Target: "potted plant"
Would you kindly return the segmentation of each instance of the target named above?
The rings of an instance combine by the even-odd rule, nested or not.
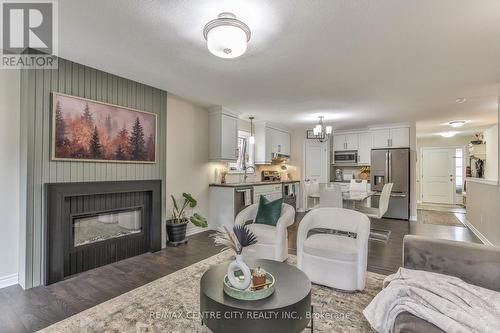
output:
[[[168,239],[168,243],[175,246],[179,244],[187,242],[186,233],[187,224],[190,222],[196,226],[204,228],[208,226],[205,218],[196,212],[190,216],[186,216],[186,210],[189,206],[190,209],[197,207],[197,201],[188,193],[183,193],[182,197],[184,201],[180,209],[175,197],[171,195],[173,206],[171,218],[166,221],[166,227]]]

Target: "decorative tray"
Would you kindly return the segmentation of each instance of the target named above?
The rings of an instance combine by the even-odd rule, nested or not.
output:
[[[267,272],[266,273],[266,285],[260,289],[255,289],[252,283],[246,290],[241,290],[233,287],[229,281],[227,274],[224,276],[223,285],[223,289],[226,294],[231,297],[241,300],[249,300],[247,301],[260,300],[266,298],[270,296],[274,293],[275,289],[275,279],[273,275]]]

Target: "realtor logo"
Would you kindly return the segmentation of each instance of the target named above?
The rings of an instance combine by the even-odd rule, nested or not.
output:
[[[0,16],[2,20],[1,29],[1,44],[2,48],[0,68],[57,68],[57,2],[49,0],[41,1],[19,1],[3,0],[1,3],[1,12]]]

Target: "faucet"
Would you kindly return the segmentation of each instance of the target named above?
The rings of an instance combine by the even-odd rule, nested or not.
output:
[[[252,166],[248,166],[244,165],[243,167],[244,171],[244,183],[246,183],[248,177],[248,173],[247,175],[249,169],[252,169],[254,173],[255,172],[255,168]]]

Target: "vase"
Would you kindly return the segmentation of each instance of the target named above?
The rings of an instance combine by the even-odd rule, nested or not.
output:
[[[250,269],[244,262],[241,255],[236,255],[236,259],[229,264],[228,270],[227,274],[229,281],[233,287],[238,289],[243,290],[247,289],[250,285],[251,281],[251,273]]]

